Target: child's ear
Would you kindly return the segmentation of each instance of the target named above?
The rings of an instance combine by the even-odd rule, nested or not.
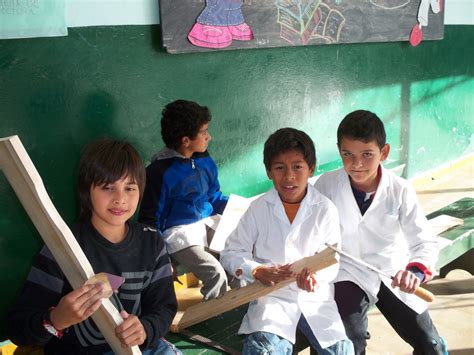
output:
[[[390,146],[389,144],[385,144],[381,150],[381,161],[385,161],[387,158],[389,154],[390,150]]]
[[[268,170],[266,170],[267,176],[270,180],[272,180],[272,176],[270,171]]]
[[[189,148],[190,141],[191,141],[189,137],[187,136],[185,136],[181,138],[181,145],[187,148],[188,146]]]
[[[312,166],[311,166],[309,170],[310,176],[313,176],[315,171],[315,165],[314,165]]]

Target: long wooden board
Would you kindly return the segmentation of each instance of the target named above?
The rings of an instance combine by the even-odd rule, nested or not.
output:
[[[83,285],[86,280],[93,276],[94,272],[89,262],[72,233],[54,206],[45,188],[41,178],[18,136],[13,136],[0,139],[0,167],[41,236],[53,255],[71,285],[74,289]],[[136,346],[126,349],[122,348],[120,341],[115,335],[115,327],[124,321],[118,311],[109,299],[103,299],[101,307],[91,316],[115,353],[120,355],[141,354],[140,349]]]
[[[290,278],[273,286],[267,286],[263,284],[258,280],[247,286],[237,289],[230,290],[220,298],[207,301],[190,307],[174,319],[171,330],[177,332],[183,329],[218,315],[270,293],[287,285],[295,281],[295,277]],[[292,265],[291,269],[295,274],[300,272],[305,266],[312,272],[316,272],[338,262],[334,250],[327,248],[322,251],[312,256],[303,258],[299,260]]]

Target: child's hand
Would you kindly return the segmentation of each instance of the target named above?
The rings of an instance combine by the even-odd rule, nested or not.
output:
[[[271,266],[261,266],[256,269],[253,273],[254,278],[260,280],[264,284],[268,286],[272,286],[291,277],[293,273],[290,269],[291,264],[284,264],[286,265],[275,266],[269,267]]]
[[[144,328],[141,322],[137,316],[128,314],[126,311],[119,312],[124,320],[124,322],[115,328],[115,334],[122,344],[122,348],[128,348],[137,345],[143,344],[147,336]]]
[[[101,297],[104,290],[104,286],[101,282],[96,284],[88,284],[76,289],[62,297],[58,305],[51,311],[50,318],[52,323],[56,329],[60,330],[65,329],[82,321],[90,317],[101,305]]]
[[[394,288],[398,286],[401,291],[408,293],[414,293],[417,288],[419,287],[420,283],[420,279],[413,274],[409,271],[405,270],[401,270],[396,273],[393,279],[391,285]]]
[[[314,292],[318,287],[318,285],[315,273],[310,273],[310,271],[306,268],[304,268],[298,275],[297,273],[296,279],[298,287],[308,292]]]

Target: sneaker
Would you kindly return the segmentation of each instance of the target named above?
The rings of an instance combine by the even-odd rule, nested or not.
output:
[[[253,40],[254,38],[252,30],[245,22],[241,24],[236,26],[228,26],[232,36],[232,39],[236,40],[245,41]]]
[[[188,35],[188,39],[193,45],[201,47],[210,48],[224,48],[228,46],[232,43],[232,35],[229,29],[225,26],[216,26],[204,25],[199,23],[195,23]]]

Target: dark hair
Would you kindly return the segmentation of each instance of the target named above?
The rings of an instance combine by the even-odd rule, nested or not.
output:
[[[203,125],[211,121],[212,117],[208,107],[201,106],[194,102],[185,100],[177,100],[166,105],[162,111],[161,128],[161,133],[163,141],[168,148],[175,149],[179,148],[181,145],[181,139],[184,137],[188,137],[191,139],[195,139],[200,130]]]
[[[375,141],[381,150],[386,143],[386,134],[383,123],[377,115],[369,111],[361,110],[357,110],[346,115],[339,125],[337,132],[337,139],[339,146],[343,138],[359,140],[367,143],[371,141]]]
[[[269,136],[264,145],[264,162],[266,170],[270,171],[273,158],[279,154],[292,150],[296,150],[302,153],[306,162],[310,168],[315,166],[316,162],[316,154],[314,144],[312,140],[305,132],[292,128],[283,128],[279,129]]]
[[[146,177],[144,164],[135,148],[129,142],[105,138],[103,138],[88,144],[84,149],[79,163],[77,188],[80,206],[80,219],[90,218],[92,212],[92,208],[90,192],[91,187],[96,186],[102,186],[116,181],[127,175],[134,180],[138,186],[140,194],[140,200],[143,193]]]

